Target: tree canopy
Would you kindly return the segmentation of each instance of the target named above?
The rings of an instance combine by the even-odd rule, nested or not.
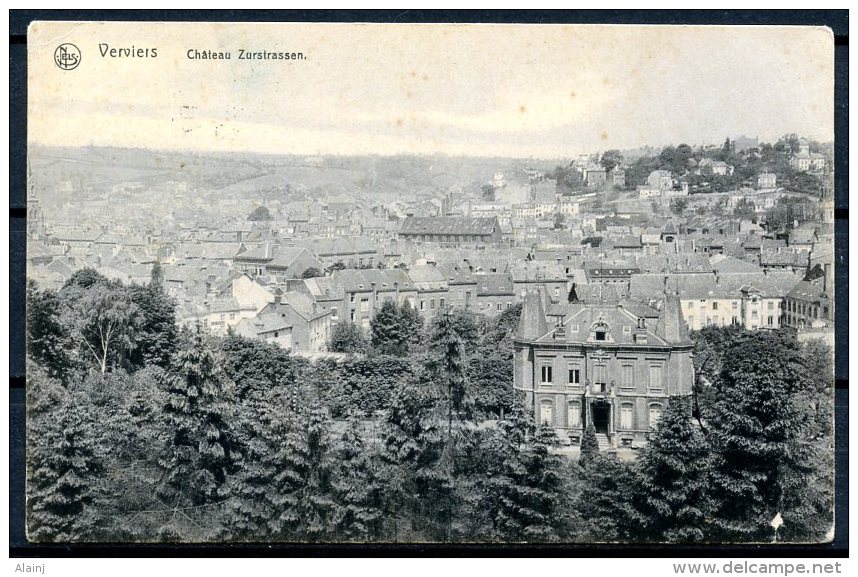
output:
[[[269,210],[266,206],[258,206],[251,211],[247,218],[248,221],[268,221],[273,220],[273,216],[271,214]]]

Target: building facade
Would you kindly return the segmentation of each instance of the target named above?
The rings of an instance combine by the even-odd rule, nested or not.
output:
[[[662,309],[656,318],[642,316],[618,301],[599,303],[568,302],[563,306],[551,306],[549,316],[539,294],[530,291],[525,298],[519,327],[514,340],[515,359],[514,388],[523,395],[537,422],[552,426],[562,441],[578,446],[587,426],[592,424],[602,445],[613,447],[631,447],[645,444],[673,396],[687,397],[692,394],[694,372],[691,355],[693,347],[681,315],[678,298],[673,294],[665,296]]]
[[[417,242],[430,242],[453,246],[468,246],[494,244],[499,244],[502,240],[502,234],[498,218],[432,217],[407,217],[403,223],[399,233],[399,239]]]

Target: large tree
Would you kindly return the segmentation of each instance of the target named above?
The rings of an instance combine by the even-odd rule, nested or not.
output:
[[[330,448],[330,422],[325,410],[314,407],[296,413],[297,425],[289,434],[286,447],[290,454],[280,450],[278,455],[285,466],[278,470],[277,500],[284,509],[280,516],[284,523],[282,536],[303,541],[328,541],[336,538],[336,530],[344,514],[342,507],[333,499],[332,472],[334,465]]]
[[[67,380],[74,363],[72,354],[73,344],[68,327],[63,324],[61,317],[62,300],[51,290],[41,291],[33,280],[27,282],[26,328],[27,332],[27,355],[42,365],[51,377]]]
[[[374,350],[379,353],[397,356],[403,356],[407,353],[410,335],[401,315],[399,307],[391,300],[386,300],[371,321],[371,342]]]
[[[267,389],[249,389],[240,399],[238,410],[237,434],[243,449],[239,470],[228,478],[229,497],[226,503],[222,535],[225,539],[240,541],[259,541],[272,540],[281,526],[275,522],[282,509],[278,496],[276,478],[283,465],[275,457],[287,442],[287,434],[294,421],[294,393],[280,386]]]
[[[361,353],[365,352],[368,345],[366,337],[361,330],[356,324],[349,322],[342,322],[333,327],[328,347],[331,352],[352,353]]]
[[[698,425],[692,421],[690,403],[685,399],[674,397],[670,401],[653,437],[643,450],[639,459],[640,479],[643,496],[642,509],[647,520],[647,537],[652,540],[674,542],[699,542],[705,540],[707,519],[711,514],[711,499],[709,495],[708,474],[711,464],[711,453],[707,441]]]
[[[563,458],[551,451],[558,444],[553,429],[547,426],[537,427],[517,402],[508,419],[499,422],[497,429],[487,433],[480,444],[478,460],[482,466],[474,473],[481,498],[477,501],[480,514],[487,516],[488,522],[481,537],[500,542],[553,542],[567,536],[570,524],[571,502]]]
[[[640,512],[640,481],[635,466],[619,459],[613,454],[597,453],[585,462],[581,469],[581,491],[576,502],[576,511],[582,516],[584,534],[591,540],[613,542],[635,542],[644,539],[646,535],[644,518]]]
[[[737,325],[721,327],[715,326],[705,327],[699,331],[692,332],[691,337],[695,344],[693,357],[695,380],[693,387],[693,398],[692,413],[702,424],[710,414],[716,391],[719,387],[724,359],[728,349],[733,341],[741,335],[746,333],[745,329]]]
[[[779,512],[785,518],[789,516],[790,507],[815,491],[813,476],[807,474],[808,463],[812,460],[814,448],[809,438],[814,415],[803,393],[809,381],[799,345],[794,336],[781,331],[769,332],[757,331],[741,335],[731,343],[726,352],[710,421],[710,434],[716,454],[713,476],[713,494],[717,501],[713,527],[715,537],[735,541],[769,540],[775,538],[770,523]]]
[[[98,506],[99,497],[103,492],[101,485],[103,461],[95,442],[95,424],[93,415],[86,403],[38,368],[33,366],[28,374],[27,457],[27,531],[29,539],[36,542],[60,542],[93,540],[99,536],[99,518],[103,507]]]
[[[449,312],[445,312],[436,319],[433,325],[430,346],[432,366],[437,383],[444,392],[446,398],[448,423],[448,435],[454,419],[465,408],[467,388],[467,359],[466,340],[471,332],[476,333],[476,328],[466,322],[463,316]],[[475,341],[475,334],[471,338]]]
[[[81,351],[80,356],[89,358],[101,373],[105,373],[110,368],[120,362],[126,354],[136,348],[137,344],[136,338],[144,320],[140,307],[134,303],[128,290],[119,283],[105,282],[95,282],[89,285],[78,285],[74,288],[67,286],[61,293],[68,305],[64,311],[64,324],[69,327],[71,335]]]
[[[340,438],[334,443],[333,452],[332,496],[340,508],[336,522],[335,533],[338,540],[357,541],[373,541],[381,539],[384,534],[385,515],[387,487],[384,478],[379,471],[379,454],[365,439],[365,433],[360,421],[352,416],[348,421],[348,426]]]
[[[165,383],[165,411],[169,426],[169,435],[166,440],[164,453],[160,461],[164,473],[159,495],[164,503],[173,504],[176,514],[172,520],[189,529],[188,525],[200,525],[199,520],[204,517],[209,524],[215,524],[217,508],[228,496],[227,478],[236,468],[241,459],[240,445],[232,427],[234,407],[231,384],[223,375],[220,362],[207,337],[199,328],[183,333],[181,346],[173,360],[172,372]]]
[[[248,215],[247,220],[252,221],[269,221],[273,219],[273,218],[268,208],[264,206],[258,206]]]
[[[623,157],[620,151],[616,149],[606,150],[601,156],[600,161],[601,166],[609,173],[616,167],[622,163]]]
[[[220,348],[223,372],[235,383],[235,393],[239,399],[243,399],[254,391],[265,393],[277,386],[297,387],[298,375],[306,372],[308,363],[301,358],[293,357],[285,350],[274,344],[233,334],[230,334],[220,340]]]
[[[449,445],[442,413],[446,405],[440,392],[427,384],[408,381],[395,388],[380,428],[380,435],[383,447],[381,468],[387,487],[386,505],[390,537],[395,541],[440,540],[449,539],[453,512],[453,479],[452,460],[444,458]]]
[[[142,317],[136,335],[134,336],[135,346],[130,352],[130,361],[135,366],[155,365],[165,368],[169,366],[172,354],[176,347],[178,339],[174,302],[164,289],[160,266],[157,262],[152,270],[150,283],[145,286],[132,285],[129,289],[130,300],[139,308]]]

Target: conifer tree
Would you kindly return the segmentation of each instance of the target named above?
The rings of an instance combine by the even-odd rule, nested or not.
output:
[[[330,423],[328,415],[324,410],[314,407],[308,411],[305,434],[308,462],[307,475],[299,504],[303,530],[303,538],[316,542],[336,538],[335,528],[339,525],[342,514],[342,510],[333,498],[332,479],[331,470],[333,466],[330,448]]]
[[[100,515],[103,492],[100,481],[103,469],[103,462],[95,441],[93,418],[82,399],[77,399],[58,382],[35,368],[28,376],[28,402],[27,523],[28,538],[35,542],[58,542],[94,540],[100,536]]]
[[[358,420],[351,416],[347,429],[335,445],[333,460],[335,467],[332,477],[333,497],[341,508],[341,515],[337,522],[336,531],[338,538],[351,541],[374,541],[382,538],[383,530],[386,486],[380,474],[378,457],[365,441]]]
[[[173,374],[167,379],[165,410],[171,431],[161,465],[165,473],[160,498],[175,511],[174,520],[197,524],[188,509],[205,515],[211,524],[216,520],[214,513],[227,496],[227,476],[234,471],[240,459],[240,448],[229,424],[232,420],[230,408],[231,392],[229,385],[220,372],[219,361],[199,327],[184,334],[184,341],[173,361]]]
[[[595,429],[591,422],[589,423],[585,429],[581,444],[579,461],[582,466],[586,467],[595,455],[599,453],[599,447]]]
[[[552,428],[547,426],[536,427],[517,403],[508,420],[500,421],[498,430],[489,433],[481,449],[486,468],[478,473],[477,485],[482,495],[480,506],[490,521],[489,536],[491,540],[502,542],[549,542],[558,540],[567,534],[569,503],[563,464],[560,457],[549,450],[558,443]]]
[[[385,354],[397,356],[402,356],[407,353],[410,336],[409,331],[410,327],[406,327],[399,309],[392,300],[386,300],[381,308],[371,321],[371,342],[374,349],[380,354]]]
[[[293,395],[283,387],[276,387],[269,390],[253,389],[242,399],[239,408],[239,432],[242,449],[242,458],[237,472],[229,477],[229,498],[225,506],[223,537],[229,540],[246,541],[261,541],[273,539],[276,527],[272,522],[279,513],[275,487],[275,478],[278,473],[278,465],[274,458],[282,445],[293,408],[291,401]]]
[[[445,481],[451,473],[448,461],[442,468],[439,463],[447,445],[446,427],[441,413],[447,404],[431,387],[404,383],[394,390],[381,427],[381,438],[384,449],[382,453],[382,475],[387,485],[386,506],[390,523],[390,535],[394,541],[408,541],[426,539],[442,540],[446,537],[449,517],[447,503],[440,504],[437,499],[446,489]]]
[[[733,342],[726,353],[711,418],[711,436],[716,455],[713,477],[713,496],[716,500],[713,532],[714,538],[735,541],[771,540],[775,537],[770,523],[777,513],[787,514],[790,504],[804,500],[806,494],[814,491],[813,480],[804,474],[811,447],[809,440],[814,415],[802,393],[809,380],[801,358],[799,346],[794,336],[781,332],[757,332],[744,334]]]
[[[431,345],[436,378],[441,386],[445,391],[447,401],[448,431],[449,437],[454,415],[458,414],[465,408],[467,372],[466,347],[462,332],[462,324],[458,316],[446,311],[434,323]]]
[[[711,500],[709,496],[708,474],[711,466],[711,457],[708,443],[696,423],[692,421],[690,404],[686,399],[672,398],[654,435],[642,452],[639,461],[641,487],[643,495],[642,511],[647,518],[647,538],[657,541],[680,542],[699,542],[705,540],[707,519],[711,514]]]
[[[410,351],[421,345],[424,340],[424,322],[418,310],[406,301],[399,309],[399,316],[401,325],[407,337],[408,350]]]
[[[330,472],[332,465],[329,452],[329,423],[327,415],[318,409],[292,411],[281,447],[274,455],[276,470],[274,478],[274,502],[278,512],[272,524],[278,539],[306,541],[318,541],[332,538],[340,517],[340,511],[332,497],[331,479]]]
[[[620,460],[613,454],[595,453],[581,469],[582,490],[578,498],[576,509],[583,519],[586,537],[597,542],[630,542],[639,541],[646,538],[645,521],[640,512],[640,495],[638,489],[640,482],[633,466]]]

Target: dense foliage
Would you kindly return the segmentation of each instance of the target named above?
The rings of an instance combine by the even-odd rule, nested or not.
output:
[[[830,352],[817,342],[801,345],[787,332],[748,332],[734,328],[713,328],[695,333],[697,381],[693,400],[672,399],[648,445],[631,461],[599,448],[594,430],[585,432],[579,458],[567,456],[550,426],[539,426],[512,392],[512,338],[522,309],[514,307],[493,318],[447,310],[427,324],[409,307],[384,306],[373,321],[371,339],[353,325],[341,325],[342,353],[311,363],[263,341],[236,336],[212,337],[196,329],[176,331],[172,302],[164,293],[156,273],[148,286],[125,286],[85,269],[57,292],[28,286],[28,532],[33,541],[249,541],[516,542],[812,540],[823,540],[832,523],[832,392]],[[768,522],[779,512],[785,521],[777,536]]]
[[[627,165],[625,179],[626,187],[629,191],[644,183],[653,170],[669,170],[675,178],[687,181],[691,193],[725,192],[735,190],[744,185],[754,187],[758,175],[765,172],[775,174],[778,186],[790,191],[804,193],[818,197],[822,195],[826,186],[825,176],[810,172],[796,170],[790,164],[791,156],[799,152],[799,137],[794,134],[783,135],[776,143],[762,143],[752,148],[737,151],[735,144],[728,139],[719,147],[692,147],[687,144],[670,145],[655,153],[641,155]],[[731,168],[725,175],[713,172],[710,162],[724,162]],[[821,152],[821,147],[817,142],[809,143],[811,152]]]

